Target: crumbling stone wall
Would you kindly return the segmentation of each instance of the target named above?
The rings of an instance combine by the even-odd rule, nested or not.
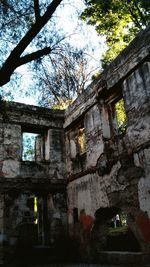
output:
[[[43,177],[53,179],[64,179],[65,168],[64,161],[64,147],[63,145],[64,141],[63,122],[64,118],[63,111],[55,110],[51,110],[51,111],[33,106],[29,107],[25,105],[17,103],[7,103],[3,102],[1,105],[5,105],[5,114],[1,112],[0,116],[1,130],[0,135],[1,133],[1,177],[9,178],[16,177],[33,177],[34,175],[38,178]],[[39,134],[39,137],[45,136],[45,159],[42,155],[37,157],[33,164],[22,161],[22,135],[24,132],[33,133]],[[36,151],[37,156],[40,151]],[[39,140],[39,146],[41,145]]]
[[[100,251],[112,249],[119,250],[122,245],[124,250],[133,251],[150,252],[150,120],[150,27],[141,33],[137,37],[110,65],[75,101],[65,112],[60,110],[51,110],[17,103],[1,101],[0,106],[0,260],[4,261],[4,256],[12,262],[14,258],[20,256],[19,261],[27,261],[31,253],[35,260],[40,255],[34,250],[40,247],[48,249],[47,258],[54,254],[61,259],[73,247],[72,254],[66,256],[74,255],[74,259],[81,256],[81,260],[100,261]],[[117,236],[119,244],[108,236],[108,226],[117,213],[124,214],[128,225],[128,231]],[[35,161],[22,160],[22,136],[24,132],[38,134],[35,143]],[[116,105],[123,97],[124,102],[127,124],[121,129],[118,122]],[[67,233],[69,224],[69,233],[72,243],[68,238]]]
[[[150,173],[149,165],[150,155],[150,67],[149,59],[150,39],[150,30],[149,28],[137,36],[137,37],[110,65],[88,88],[66,111],[65,127],[66,131],[66,161],[68,180],[67,192],[68,194],[68,199],[70,235],[80,243],[83,253],[83,257],[91,253],[91,248],[94,244],[91,236],[93,229],[98,222],[95,215],[98,210],[107,209],[118,209],[127,215],[128,225],[141,251],[150,252]],[[115,112],[115,103],[123,97],[127,119],[127,127],[124,132],[119,133]],[[74,133],[80,124],[84,128],[86,143],[86,150],[82,154],[78,149],[78,139]],[[111,214],[106,218],[99,217],[99,225],[96,236],[99,235],[99,242],[101,250],[105,250],[106,246],[102,246],[107,220],[111,218]],[[74,219],[74,208],[78,216],[78,221]],[[82,219],[83,211],[85,219]]]
[[[58,243],[62,244],[62,240],[66,239],[67,233],[67,217],[66,194],[65,159],[64,140],[64,132],[63,128],[64,116],[64,112],[57,110],[50,110],[33,106],[29,106],[22,104],[10,102],[1,102],[0,123],[0,234],[1,256],[1,261],[8,261],[13,262],[14,260],[27,261],[33,251],[34,247],[58,248]],[[22,136],[24,132],[39,134],[35,146],[35,161],[22,160],[22,151],[23,143]]]

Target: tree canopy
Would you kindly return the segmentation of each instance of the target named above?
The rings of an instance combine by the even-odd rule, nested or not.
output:
[[[9,26],[12,30],[13,24],[18,28],[18,33],[17,30],[12,32],[15,41],[18,40],[18,37],[21,36],[21,38],[17,44],[13,49],[3,64],[0,70],[0,86],[4,85],[9,81],[12,74],[16,68],[31,61],[39,58],[44,55],[48,54],[52,51],[50,46],[46,46],[39,49],[34,52],[29,53],[25,55],[21,55],[25,52],[25,50],[44,27],[50,19],[58,6],[63,0],[54,0],[47,4],[47,7],[43,14],[41,14],[39,6],[39,0],[34,0],[34,6],[31,5],[31,1],[27,2],[23,1],[23,6],[21,1],[17,1],[13,0],[13,2],[8,0],[5,2],[1,0],[1,4],[3,8],[3,16],[5,15],[9,24],[8,29],[4,25],[6,23],[3,23],[4,30],[3,29],[4,34],[9,32]],[[24,16],[23,23],[26,22],[25,28],[27,29],[26,33],[22,36],[22,32],[19,31],[20,30],[24,32],[24,28],[19,26],[21,22],[18,22],[18,15],[21,20]],[[26,5],[27,7],[30,2],[29,8],[32,13],[31,13],[26,10]],[[28,23],[30,27],[27,30]],[[32,15],[30,14],[34,15],[34,20]],[[41,43],[40,41],[40,46],[42,46]],[[17,8],[15,11],[15,6]],[[27,13],[28,15],[26,15],[26,11]]]
[[[39,105],[50,106],[60,102],[69,101],[83,91],[88,82],[91,72],[94,68],[88,65],[90,58],[87,54],[87,48],[77,48],[75,44],[70,43],[70,37],[80,31],[80,27],[77,29],[78,24],[73,30],[66,34],[65,30],[61,24],[61,19],[58,15],[63,8],[67,11],[67,4],[73,5],[74,0],[61,1],[63,0],[18,0],[0,0],[0,4],[2,8],[0,15],[0,27],[1,31],[0,48],[1,55],[0,60],[0,76],[1,94],[7,96],[13,91],[13,87],[18,88],[18,94],[27,95],[25,92],[27,86],[29,92],[39,91]],[[75,6],[72,6],[76,13],[82,1],[76,1]],[[62,17],[62,20],[68,20],[69,25],[69,19],[66,12]],[[21,86],[22,80],[26,87]],[[32,78],[31,87],[28,86]],[[17,68],[20,66],[25,66],[21,68]],[[57,7],[58,12],[55,12]]]
[[[47,107],[52,106],[58,108],[64,108],[70,103],[80,94],[84,91],[86,87],[91,80],[92,75],[97,69],[89,66],[90,58],[89,59],[84,50],[85,49],[76,49],[66,42],[58,53],[54,57],[50,57],[48,61],[43,59],[38,66],[38,75],[42,75],[39,78],[42,88],[41,92],[39,96],[39,104]]]
[[[80,17],[84,20],[88,22],[87,23],[95,26],[95,28],[99,35],[106,35],[106,42],[108,47],[107,51],[103,57],[103,65],[104,67],[113,59],[117,56],[122,49],[124,49],[140,30],[144,29],[150,22],[150,1],[144,0],[126,0],[122,1],[118,0],[85,0],[86,8]]]

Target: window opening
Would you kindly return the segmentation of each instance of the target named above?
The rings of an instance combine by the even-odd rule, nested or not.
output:
[[[34,133],[23,132],[22,137],[22,147],[23,145],[22,152],[22,160],[25,161],[35,161],[35,145],[36,137],[39,135]]]
[[[37,214],[38,211],[37,206],[37,197],[34,197],[34,224],[37,224],[38,223]]]
[[[81,122],[73,127],[69,133],[68,136],[70,148],[70,158],[72,162],[72,168],[73,172],[80,171],[84,171],[86,166],[86,158],[87,146],[85,129],[83,125],[83,122]]]
[[[126,129],[127,123],[127,119],[126,115],[124,102],[123,98],[121,99],[117,102],[115,104],[115,108],[116,116],[117,124],[119,132],[120,133],[124,133]]]
[[[79,150],[79,154],[82,154],[86,152],[87,150],[86,139],[85,132],[85,128],[83,127],[81,128],[79,128],[78,135],[78,142]]]
[[[127,119],[123,97],[117,95],[116,97],[116,95],[110,99],[108,99],[108,107],[110,122],[110,126],[111,130],[114,135],[123,134],[125,133],[127,125]]]
[[[46,146],[50,147],[49,146],[48,133],[47,131],[39,132],[38,131],[34,132],[23,131],[22,134],[22,160],[25,161],[36,161],[49,160],[49,155],[47,151]]]
[[[36,238],[37,242],[36,240],[37,245],[44,246],[48,245],[50,241],[49,240],[49,230],[50,226],[48,218],[48,214],[47,197],[43,197],[37,196],[39,197],[34,196],[34,224],[36,228],[37,237]]]

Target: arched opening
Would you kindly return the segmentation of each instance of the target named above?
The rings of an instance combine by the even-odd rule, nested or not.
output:
[[[136,238],[128,225],[128,218],[127,214],[126,214],[118,208],[116,207],[112,207],[108,208],[101,208],[96,211],[95,216],[95,222],[92,231],[91,235],[92,245],[92,249],[94,252],[94,254],[104,250],[107,251],[124,251],[135,252],[140,251],[140,247]]]

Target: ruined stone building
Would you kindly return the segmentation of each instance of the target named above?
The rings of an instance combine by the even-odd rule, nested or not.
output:
[[[96,262],[102,262],[113,256],[112,251],[116,251],[115,257],[121,253],[123,260],[136,261],[143,263],[147,261],[150,253],[150,27],[143,31],[132,42],[87,89],[84,93],[80,95],[66,111],[53,110],[11,102],[1,102],[0,109],[0,253],[1,261],[28,260],[29,254],[34,260],[41,256],[48,260],[64,260],[78,260]],[[22,138],[24,133],[36,133],[34,160],[30,161],[22,159],[23,143]],[[123,218],[127,231],[114,235],[108,231],[116,214]],[[119,105],[124,106],[125,112],[121,116],[118,109]],[[123,258],[123,252],[127,251],[132,256]],[[119,116],[123,117],[120,122]]]

